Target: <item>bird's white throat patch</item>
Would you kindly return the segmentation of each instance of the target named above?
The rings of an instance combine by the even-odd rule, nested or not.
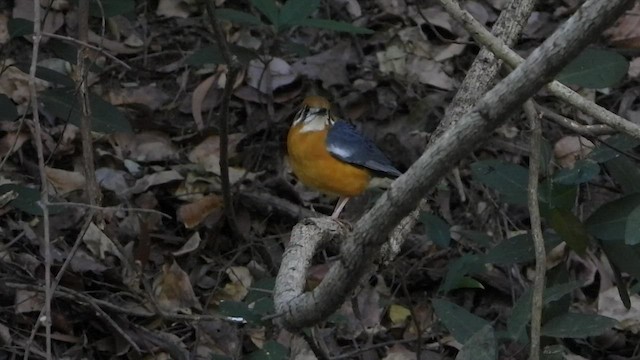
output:
[[[300,130],[301,133],[307,132],[320,131],[334,123],[331,117],[327,112],[319,113],[311,109],[312,110],[302,111],[294,122],[294,126],[302,122],[302,126]]]

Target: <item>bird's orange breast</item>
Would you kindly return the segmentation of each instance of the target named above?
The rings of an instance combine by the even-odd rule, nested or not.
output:
[[[308,186],[322,192],[332,194],[349,197],[360,195],[366,188],[370,180],[370,175],[368,171],[354,166],[335,158],[327,151],[326,144],[327,130],[300,132],[302,124],[291,127],[288,134],[287,143],[289,157],[292,168],[298,179]]]

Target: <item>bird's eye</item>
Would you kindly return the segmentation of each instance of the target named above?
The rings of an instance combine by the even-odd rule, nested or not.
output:
[[[317,108],[313,113],[313,115],[322,116],[327,115],[328,113],[328,109],[322,108]]]

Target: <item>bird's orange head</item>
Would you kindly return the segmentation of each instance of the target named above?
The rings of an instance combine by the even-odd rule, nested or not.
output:
[[[297,114],[292,126],[299,128],[299,132],[318,131],[325,130],[326,128],[331,126],[334,122],[330,112],[331,106],[330,102],[325,98],[320,96],[312,95],[305,98],[302,103],[302,109]]]
[[[307,107],[310,108],[317,108],[330,110],[331,106],[331,105],[327,99],[323,97],[315,95],[311,95],[306,97],[303,101],[302,105]]]

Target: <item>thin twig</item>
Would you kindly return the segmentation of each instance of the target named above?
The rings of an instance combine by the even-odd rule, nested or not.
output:
[[[48,202],[48,182],[45,169],[44,154],[42,140],[42,131],[39,119],[39,111],[36,84],[36,73],[39,50],[39,46],[42,38],[41,28],[40,1],[33,1],[34,15],[32,56],[29,74],[29,80],[30,100],[32,109],[34,128],[34,140],[36,147],[41,184],[41,193],[40,204],[43,214],[43,240],[45,267],[45,293],[44,316],[38,318],[26,346],[24,358],[29,359],[29,348],[33,340],[40,322],[44,323],[46,337],[45,344],[47,358],[52,358],[51,335],[51,303],[52,299],[51,278],[51,271],[52,259],[50,239]]]
[[[101,193],[96,178],[91,131],[92,127],[92,117],[89,97],[88,70],[88,63],[87,48],[82,47],[78,50],[77,57],[77,67],[76,80],[79,84],[78,100],[81,108],[80,129],[82,148],[82,153],[85,182],[85,189],[90,205],[97,206],[101,204]],[[89,29],[89,0],[80,0],[78,4],[77,14],[78,20],[78,39],[82,42],[87,42]]]
[[[329,360],[330,358],[320,347],[315,341],[312,336],[308,335],[305,331],[300,331],[299,334],[305,341],[308,345],[316,357],[317,359],[324,360]]]
[[[228,138],[229,104],[235,82],[241,68],[236,56],[231,53],[229,46],[222,28],[217,19],[215,13],[215,8],[212,0],[206,1],[208,15],[216,38],[218,47],[228,67],[228,69],[219,115],[219,122],[220,162],[221,184],[223,195],[224,209],[226,217],[234,235],[244,238],[243,237],[237,226],[229,177],[228,150]]]
[[[83,41],[67,36],[51,33],[46,32],[42,32],[43,36],[54,38],[60,40],[69,42],[74,43],[79,45],[99,52],[125,68],[128,70],[132,70],[131,66],[130,66],[125,62],[119,59],[115,56],[111,54],[104,49],[90,44],[90,43]]]
[[[569,118],[563,116],[546,107],[536,104],[535,103],[535,108],[546,118],[578,134],[583,135],[590,136],[607,135],[616,133],[618,132],[607,125],[600,124],[592,125],[583,125]]]
[[[542,134],[540,122],[540,117],[536,111],[532,100],[528,100],[524,105],[525,114],[530,123],[531,133],[531,147],[529,161],[528,206],[530,215],[531,231],[534,243],[535,257],[536,262],[533,292],[532,299],[531,334],[531,341],[530,360],[539,360],[540,356],[540,336],[544,288],[545,284],[546,255],[542,230],[540,212],[538,200],[538,185],[540,169],[541,155],[541,142]]]
[[[102,211],[121,211],[135,213],[147,213],[156,214],[168,219],[172,219],[174,218],[170,215],[154,209],[134,208],[127,208],[115,206],[99,206],[73,202],[53,202],[49,204],[52,207],[79,207],[97,210]]]

